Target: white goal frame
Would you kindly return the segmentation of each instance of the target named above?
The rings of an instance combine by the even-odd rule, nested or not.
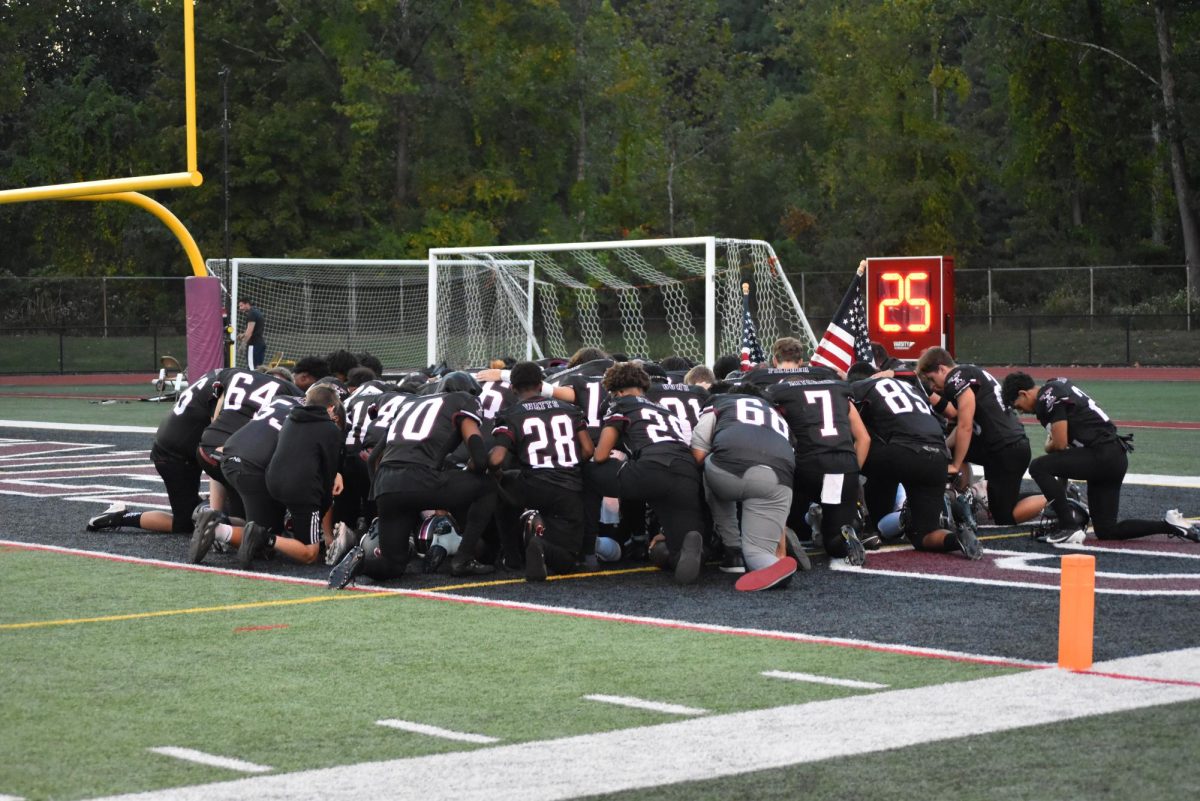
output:
[[[232,258],[227,262],[223,259],[210,259],[205,263],[208,273],[220,279],[227,294],[230,336],[228,344],[233,344],[240,330],[238,310],[240,276],[243,266],[302,267],[328,268],[332,272],[339,268],[372,267],[419,268],[428,296],[425,324],[428,361],[424,364],[384,365],[391,370],[416,369],[436,364],[438,275],[428,259],[309,259],[280,257],[276,258]],[[497,296],[509,306],[509,316],[524,333],[525,359],[542,358],[542,353],[533,333],[533,286],[534,264],[533,260],[477,259],[469,258],[443,259],[443,265],[458,267],[483,267],[495,275],[498,285],[506,290],[511,282],[510,271],[524,270],[528,289],[521,292],[497,291]],[[528,307],[517,306],[523,295]],[[329,350],[320,349],[313,352],[321,356]],[[274,329],[268,318],[268,333]],[[234,363],[238,360],[235,348]]]
[[[746,245],[770,254],[767,259],[778,272],[779,281],[802,330],[789,333],[807,341],[810,348],[815,351],[817,340],[800,304],[769,243],[759,240],[743,240],[706,236],[697,237],[524,245],[430,248],[428,261],[430,274],[428,359],[431,364],[436,363],[440,355],[438,351],[437,322],[439,313],[437,293],[437,278],[440,265],[466,258],[492,259],[496,257],[511,258],[532,257],[536,260],[537,255],[573,251],[661,249],[673,247],[704,247],[704,364],[712,365],[717,355],[717,329],[718,303],[717,299],[718,249],[723,247],[726,253]],[[533,320],[534,272],[531,268],[526,298],[527,314],[526,329],[532,333]],[[623,288],[634,289],[627,283]]]

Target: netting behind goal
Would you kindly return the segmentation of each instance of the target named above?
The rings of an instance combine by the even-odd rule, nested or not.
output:
[[[715,356],[740,351],[742,332],[742,282],[750,282],[752,315],[765,348],[779,336],[795,336],[815,348],[815,338],[771,246],[763,241],[703,238],[467,248],[441,248],[430,250],[430,263],[437,272],[438,295],[434,321],[437,357],[453,365],[480,364],[495,356],[522,357],[527,333],[539,344],[540,355],[566,357],[584,345],[656,360],[672,354],[709,364]],[[441,273],[453,259],[503,260],[533,260],[533,287],[526,272],[517,267],[452,271],[445,280]],[[481,299],[491,299],[489,308],[527,313],[525,320],[492,316],[496,330],[486,344],[474,331]]]
[[[265,316],[268,362],[290,363],[309,355],[324,356],[337,349],[371,353],[380,359],[388,373],[427,367],[433,339],[429,313],[430,277],[427,260],[375,260],[283,259],[258,259],[208,260],[207,267],[224,285],[234,331],[245,330],[236,306],[239,299],[251,299]],[[498,352],[537,355],[522,323],[529,311],[511,306],[515,299],[502,274],[526,281],[532,261],[463,259],[445,261],[438,275],[438,303],[458,313],[441,318],[458,365],[482,366],[487,361],[473,361],[470,355]],[[236,362],[245,364],[244,349],[239,349]]]

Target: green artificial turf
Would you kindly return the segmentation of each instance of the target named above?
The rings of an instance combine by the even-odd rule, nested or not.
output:
[[[861,690],[764,678],[763,670],[797,671],[909,687],[1000,675],[1001,668],[861,650],[628,624],[404,597],[328,592],[323,589],[8,548],[0,551],[0,652],[0,677],[6,690],[0,697],[0,792],[29,799],[70,798],[162,788],[235,778],[230,770],[199,766],[148,752],[152,746],[184,747],[270,766],[280,772],[457,750],[473,746],[379,727],[376,719],[399,718],[516,743],[666,722],[677,717],[584,700],[585,693],[629,695],[725,713],[841,697]],[[14,628],[19,624],[189,609],[204,610],[185,614]],[[222,605],[308,598],[318,602],[237,609],[211,609]]]

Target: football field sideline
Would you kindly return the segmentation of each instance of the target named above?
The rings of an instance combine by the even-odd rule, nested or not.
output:
[[[335,801],[363,798],[549,801],[704,780],[918,745],[1200,699],[1200,647],[1099,663],[1088,674],[1048,669],[957,683],[875,693],[580,736],[206,784],[152,792],[108,797],[125,801],[248,801],[252,799],[305,799]],[[820,731],[820,737],[799,736]]]

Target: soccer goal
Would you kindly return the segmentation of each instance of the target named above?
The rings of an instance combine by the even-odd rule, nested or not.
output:
[[[236,335],[241,329],[237,304],[240,299],[250,300],[265,314],[266,361],[293,362],[308,355],[325,355],[337,349],[373,353],[390,373],[420,368],[436,362],[437,320],[441,324],[442,357],[457,366],[486,365],[485,353],[515,353],[531,359],[542,356],[530,329],[531,308],[513,306],[530,293],[513,288],[519,282],[527,288],[534,262],[528,260],[463,258],[447,258],[434,273],[428,260],[353,260],[265,258],[209,259],[206,265],[210,274],[219,277],[227,295],[231,329]],[[439,302],[447,307],[447,313],[435,316],[434,309]]]
[[[475,313],[469,303],[443,296],[444,291],[464,292],[472,281],[485,280],[489,270],[479,269],[465,282],[454,262],[470,258],[489,263],[532,261],[533,269],[526,277],[514,265],[491,269],[494,283],[512,298],[505,308],[526,311],[525,321],[508,321],[515,342],[528,332],[547,356],[567,356],[580,347],[592,346],[637,357],[683,356],[711,365],[718,355],[740,351],[743,318],[742,283],[749,283],[751,312],[760,338],[767,345],[780,336],[796,336],[815,350],[817,340],[771,245],[765,241],[695,237],[687,238],[509,246],[437,248],[429,250],[430,362],[444,359],[450,363],[481,363],[494,356],[517,356],[519,352],[499,350],[473,352],[466,339]],[[442,273],[448,269],[453,280],[443,281]]]

